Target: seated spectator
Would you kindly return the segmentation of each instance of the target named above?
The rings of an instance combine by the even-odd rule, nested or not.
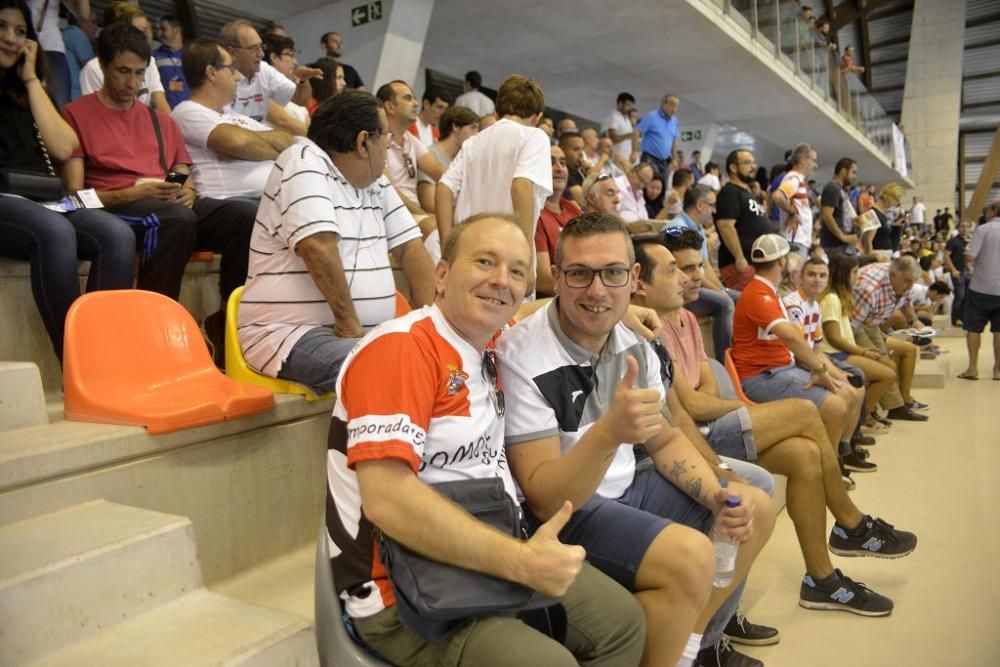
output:
[[[417,169],[421,170],[435,182],[441,178],[445,170],[419,139],[407,131],[417,117],[417,102],[408,84],[398,80],[382,85],[376,93],[387,119],[389,134],[389,150],[387,166],[387,174],[400,199],[417,222],[424,237],[428,237],[438,226],[432,209],[426,210],[420,206],[420,190],[434,191],[433,183],[419,183],[417,177]],[[424,199],[429,201],[430,194],[425,194]]]
[[[557,143],[555,139],[555,128],[553,119],[549,117],[543,117],[538,124],[539,129],[542,129],[549,138],[552,143]]]
[[[545,108],[543,91],[535,80],[519,75],[510,75],[501,83],[496,100],[496,112],[500,118],[495,124],[468,140],[438,183],[435,197],[438,226],[442,238],[446,238],[455,222],[484,211],[513,213],[529,239],[535,239],[535,226],[545,201],[552,192],[551,152],[548,137],[536,126]],[[533,259],[529,294],[533,292],[535,263]]]
[[[493,101],[479,90],[482,85],[482,75],[477,71],[473,70],[466,73],[464,81],[464,93],[455,100],[455,106],[463,106],[471,109],[481,117],[493,114],[495,110],[495,106]]]
[[[10,194],[0,195],[0,257],[30,262],[32,294],[56,355],[62,362],[65,318],[72,303],[80,294],[79,259],[92,261],[85,290],[127,289],[132,286],[135,239],[127,224],[112,214],[99,209],[80,209],[61,214],[26,198],[19,197],[13,188]],[[2,41],[6,48],[0,49],[0,106],[5,122],[0,125],[0,168],[38,176],[57,177],[56,167],[69,159],[79,143],[72,129],[60,116],[42,83],[46,77],[46,62],[28,9],[22,0],[0,0],[0,18],[4,23]]]
[[[142,79],[142,84],[137,93],[137,100],[169,115],[171,109],[168,103],[156,63],[151,54],[147,64],[138,74]],[[150,49],[152,48],[152,31],[147,17],[135,6],[125,2],[113,2],[104,11],[104,29],[117,22],[124,22],[136,28],[142,32]],[[98,57],[92,59],[84,65],[80,72],[80,85],[81,95],[88,95],[96,92],[102,88],[104,81],[104,68]]]
[[[336,32],[326,32],[321,37],[321,44],[326,55],[323,59],[331,61],[339,65],[343,72],[347,88],[355,89],[368,90],[357,71],[352,66],[341,61],[343,46],[343,40],[340,34]]]
[[[602,213],[617,216],[618,212],[618,207],[621,201],[621,195],[617,182],[607,173],[590,174],[583,182],[582,191],[585,203],[584,212],[591,212]]]
[[[435,143],[428,146],[429,151],[445,171],[454,159],[467,139],[477,135],[479,131],[479,118],[470,108],[457,107],[451,107],[442,114],[439,122],[440,128],[440,139]],[[425,210],[434,210],[435,206],[434,202],[436,181],[422,171],[418,170],[418,196],[420,206]],[[429,188],[419,187],[427,183]]]
[[[717,163],[711,161],[706,164],[704,173],[697,181],[698,184],[709,186],[714,192],[719,192],[722,187],[720,180],[720,169]]]
[[[104,86],[96,93],[84,96],[63,108],[65,118],[80,138],[80,144],[64,167],[64,180],[70,189],[95,188],[106,209],[132,224],[141,251],[137,286],[177,299],[188,258],[193,250],[209,250],[222,253],[220,272],[220,310],[208,316],[204,325],[218,365],[224,363],[225,308],[229,296],[246,278],[250,232],[254,225],[256,206],[248,201],[228,201],[199,196],[188,173],[191,162],[180,130],[169,115],[137,102],[138,81],[149,60],[149,44],[142,32],[127,23],[117,23],[105,28],[98,39],[98,54],[104,73]]]
[[[160,44],[152,53],[156,66],[159,71],[160,79],[165,88],[164,92],[167,102],[171,109],[189,98],[190,92],[183,73],[182,64],[184,41],[183,29],[179,17],[167,13],[159,18],[158,31],[158,37]]]
[[[535,235],[535,247],[537,259],[536,274],[536,293],[540,296],[555,296],[555,288],[552,273],[552,261],[559,235],[563,227],[583,212],[572,200],[564,198],[563,193],[566,186],[568,170],[565,156],[557,144],[551,147],[552,183],[552,194],[547,197],[537,223]]]
[[[560,134],[559,145],[566,157],[568,169],[568,175],[567,186],[563,196],[571,199],[580,207],[584,207],[584,199],[582,191],[582,185],[589,172],[584,157],[584,143],[582,138],[578,133],[567,131]]]
[[[360,638],[396,666],[454,664],[482,665],[541,665],[563,667],[580,664],[610,667],[638,664],[643,652],[644,623],[640,606],[616,583],[583,560],[583,549],[559,542],[558,534],[574,508],[567,502],[526,541],[502,535],[438,496],[429,485],[449,481],[499,477],[514,504],[518,496],[500,441],[504,432],[503,394],[497,383],[492,341],[515,314],[527,291],[531,252],[520,225],[507,215],[483,214],[454,228],[444,245],[444,257],[435,270],[435,304],[388,323],[366,336],[345,362],[337,387],[338,399],[330,429],[328,505],[338,510],[326,512],[327,531],[337,548],[330,564],[345,610]],[[444,638],[429,643],[403,622],[378,551],[375,531],[381,531],[423,556],[518,583],[561,600],[571,631],[565,646],[511,615],[491,615],[466,622]],[[385,422],[387,415],[406,424],[391,448],[364,427]],[[481,455],[468,456],[460,442],[494,442]],[[456,399],[465,406],[456,414]],[[427,519],[437,521],[431,531]]]
[[[837,443],[840,452],[845,455],[850,453],[850,438],[861,411],[863,393],[850,386],[846,374],[812,349],[799,326],[791,322],[776,289],[790,250],[788,242],[778,234],[766,234],[755,240],[751,248],[756,275],[737,301],[734,313],[732,359],[747,398],[759,403],[786,398],[806,398],[818,407],[830,443]]]
[[[793,253],[788,256],[787,261],[782,273],[782,279],[778,286],[777,290],[779,297],[783,299],[788,295],[797,291],[800,287],[801,275],[804,259],[797,253]]]
[[[258,372],[303,384],[320,393],[332,391],[342,362],[366,330],[394,317],[396,289],[387,253],[398,261],[411,289],[411,301],[417,307],[429,304],[433,297],[432,265],[423,246],[420,230],[383,174],[389,141],[386,117],[375,97],[366,92],[347,90],[329,99],[314,115],[308,144],[291,146],[279,155],[265,188],[252,238],[247,284],[239,310],[239,338],[248,364]]]
[[[847,494],[840,479],[836,448],[828,440],[818,412],[813,404],[803,399],[787,399],[745,406],[736,400],[723,400],[707,358],[696,318],[682,306],[698,298],[701,256],[698,248],[684,247],[677,238],[669,237],[665,245],[649,240],[635,243],[639,272],[633,303],[654,309],[664,324],[659,335],[673,364],[671,394],[675,394],[676,407],[670,407],[684,433],[696,444],[705,441],[720,458],[755,462],[771,472],[788,476],[787,503],[807,570],[800,589],[800,606],[812,609],[840,609],[867,616],[881,616],[891,613],[893,602],[842,574],[830,561],[827,546],[839,555],[902,557],[913,551],[917,543],[914,534],[898,531],[880,519],[862,514]],[[725,632],[735,639],[757,639],[756,644],[776,642],[779,637],[744,637],[732,622]],[[826,540],[826,509],[833,514],[836,523]],[[840,590],[855,593],[851,596],[840,595]]]
[[[959,377],[972,380],[978,379],[978,356],[982,336],[988,321],[992,332],[994,355],[992,380],[1000,380],[1000,199],[991,203],[984,212],[984,222],[977,227],[971,241],[965,249],[965,261],[973,273],[968,286],[962,324],[966,334],[969,364]]]
[[[584,160],[588,168],[588,172],[593,170],[597,166],[600,156],[598,151],[599,137],[597,130],[591,127],[586,127],[579,133],[584,143]]]
[[[429,147],[440,138],[439,123],[441,116],[449,107],[449,101],[437,88],[429,87],[423,94],[421,104],[421,110],[414,122],[407,130],[418,137],[425,146]]]
[[[84,65],[92,59],[96,57],[93,48],[93,41],[97,32],[97,25],[95,19],[92,15],[86,17],[78,16],[70,12],[67,18],[67,27],[63,29],[62,38],[66,51],[69,79],[69,102],[81,97],[80,78],[80,73]]]
[[[730,180],[719,192],[717,199],[716,225],[721,241],[718,260],[720,276],[725,286],[738,291],[745,289],[754,278],[754,267],[750,259],[750,249],[757,238],[774,231],[774,227],[766,216],[764,207],[751,196],[750,186],[754,180],[757,167],[753,154],[744,148],[731,151],[726,160],[726,170]]]
[[[883,357],[877,350],[859,346],[856,341],[850,319],[853,308],[853,298],[852,291],[857,278],[858,262],[854,256],[837,253],[830,257],[829,268],[829,283],[822,293],[819,300],[821,311],[822,339],[818,348],[836,361],[844,362],[862,370],[868,383],[865,402],[865,427],[869,433],[884,433],[889,428],[873,416],[876,407],[888,390],[898,393],[897,378],[894,363],[887,357]],[[900,397],[891,407],[903,405]],[[810,263],[820,261],[809,259]]]
[[[685,194],[690,187],[696,183],[692,173],[687,168],[678,168],[672,173],[671,180],[671,189],[667,194],[664,207],[658,214],[658,219],[663,219],[672,220],[681,214],[684,209]],[[716,192],[719,190],[712,188],[708,188]]]
[[[926,421],[929,417],[919,411],[929,409],[927,405],[915,400],[910,394],[918,351],[914,344],[885,335],[880,328],[898,308],[902,313],[908,328],[918,324],[909,294],[919,274],[919,266],[913,257],[903,256],[890,263],[874,263],[860,268],[853,290],[854,307],[851,318],[855,339],[862,348],[873,349],[883,357],[892,357],[898,378],[899,395],[887,391],[880,404],[888,410],[886,417],[891,420]]]
[[[312,93],[309,80],[322,74],[318,69],[306,67],[296,67],[291,80],[264,61],[263,42],[252,25],[242,20],[235,20],[224,25],[220,30],[219,39],[230,51],[237,69],[242,76],[238,83],[236,96],[229,109],[265,123],[276,129],[282,129],[296,136],[306,136],[306,126],[290,115],[284,108],[291,100],[299,105],[307,105]]]
[[[631,164],[627,164],[624,175],[616,179],[620,189],[621,201],[618,208],[618,216],[627,223],[648,219],[643,191],[655,172],[649,163],[641,163],[633,167]]]
[[[307,110],[310,116],[314,115],[319,106],[328,98],[343,91],[348,87],[343,66],[328,58],[322,58],[309,66],[318,69],[322,72],[322,76],[311,78],[310,83],[312,90],[312,96],[307,105]]]
[[[663,178],[654,169],[653,174],[648,184],[644,189],[643,194],[646,205],[647,219],[656,219],[658,215],[664,206],[665,194]]]
[[[723,361],[725,352],[732,344],[732,321],[734,309],[733,299],[726,291],[710,262],[706,225],[710,224],[716,208],[716,194],[707,186],[695,184],[685,192],[684,210],[664,231],[662,239],[671,248],[696,247],[702,255],[699,297],[687,305],[688,309],[698,317],[713,317],[713,341],[716,360]]]
[[[201,196],[220,199],[247,198],[259,202],[275,158],[294,142],[294,136],[282,130],[274,130],[244,115],[225,109],[235,94],[238,75],[228,50],[218,41],[199,39],[189,44],[184,55],[185,76],[191,87],[191,98],[176,107],[171,115],[183,134],[186,147],[192,159],[192,175],[194,186]]]
[[[772,196],[772,202],[780,210],[779,233],[788,240],[792,250],[804,258],[807,254],[813,238],[813,220],[807,185],[807,180],[817,165],[817,153],[810,145],[802,143],[794,147],[789,160],[790,167],[785,173],[780,184]]]
[[[293,83],[297,82],[295,73],[299,66],[296,55],[295,44],[291,38],[279,34],[271,33],[261,39],[264,51],[264,61]],[[290,101],[284,105],[284,110],[288,112],[294,119],[308,127],[310,116],[307,106],[312,97],[311,95],[312,89],[311,81],[322,75],[322,69],[319,74],[311,79],[309,87],[310,93],[308,100],[305,104],[299,104],[294,101]]]
[[[642,599],[648,628],[644,661],[651,665],[693,664],[702,645],[702,634],[717,611],[724,625],[736,609],[732,596],[773,529],[774,508],[767,494],[712,466],[660,408],[666,396],[657,356],[644,340],[621,325],[636,277],[632,245],[623,222],[606,214],[583,214],[562,229],[553,263],[558,298],[508,331],[498,341],[497,352],[506,398],[505,441],[510,468],[526,499],[530,523],[537,525],[558,514],[568,499],[576,510],[561,534],[566,541],[584,546],[592,563]],[[725,588],[712,588],[714,554],[706,535],[717,512],[730,535],[741,542],[733,582]],[[640,444],[656,464],[638,471],[632,443]],[[739,508],[722,508],[730,494],[741,498]],[[723,489],[718,474],[732,481]]]

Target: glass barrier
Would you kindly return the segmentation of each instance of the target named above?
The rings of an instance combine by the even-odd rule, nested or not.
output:
[[[893,159],[892,121],[859,77],[859,73],[846,70],[834,45],[816,29],[814,20],[802,21],[798,0],[714,0],[722,7],[723,13],[740,24],[746,22],[754,39],[775,53],[775,58],[804,81],[833,108],[870,139],[887,158]]]

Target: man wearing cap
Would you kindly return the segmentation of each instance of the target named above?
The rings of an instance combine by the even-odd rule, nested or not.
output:
[[[790,248],[788,241],[778,234],[765,234],[754,241],[750,253],[755,271],[754,277],[743,291],[734,311],[732,358],[744,391],[749,398],[757,403],[792,397],[806,398],[817,406],[831,444],[842,443],[849,439],[859,415],[863,394],[851,387],[844,372],[829,363],[823,355],[812,350],[798,325],[791,322],[776,289],[782,275]]]

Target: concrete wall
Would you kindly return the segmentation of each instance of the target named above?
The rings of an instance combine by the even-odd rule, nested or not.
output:
[[[962,71],[965,23],[965,0],[915,0],[901,118],[909,141],[913,169],[910,175],[916,186],[912,194],[922,195],[928,211],[928,224],[935,210],[947,206],[956,211],[957,200],[956,196],[959,122],[962,90]]]

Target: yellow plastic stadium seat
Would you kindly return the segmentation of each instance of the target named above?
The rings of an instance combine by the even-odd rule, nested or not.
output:
[[[239,339],[237,327],[238,323],[238,310],[244,287],[241,286],[232,292],[227,304],[225,343],[225,359],[226,375],[235,380],[267,388],[276,393],[295,394],[303,395],[310,402],[332,397],[332,392],[319,396],[306,386],[290,381],[271,377],[257,372],[248,366],[244,357]]]

